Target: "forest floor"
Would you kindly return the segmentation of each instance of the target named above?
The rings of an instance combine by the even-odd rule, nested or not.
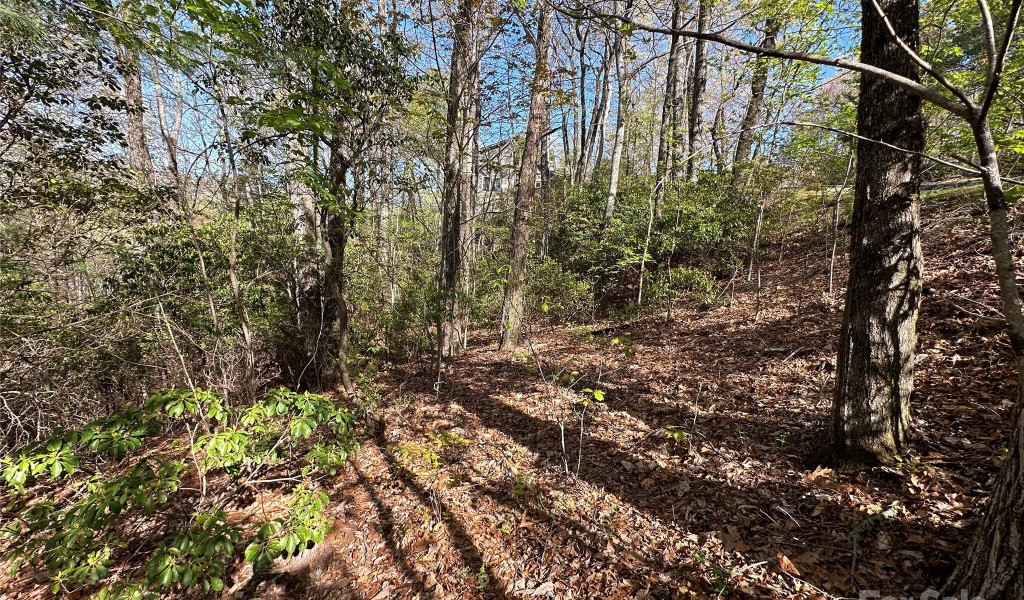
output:
[[[926,278],[913,409],[913,448],[900,466],[849,473],[805,465],[823,438],[830,404],[842,303],[840,292],[829,295],[826,245],[818,234],[766,248],[760,294],[745,279],[729,291],[730,305],[708,310],[688,306],[612,331],[544,325],[530,332],[531,348],[511,354],[496,351],[495,340],[480,332],[467,352],[452,362],[439,385],[427,361],[383,368],[364,404],[373,421],[345,472],[324,483],[332,498],[334,531],[304,559],[282,566],[289,575],[253,580],[242,567],[229,581],[224,597],[297,598],[856,598],[862,590],[912,597],[942,584],[967,542],[1003,453],[1015,383],[998,313],[985,224],[974,203],[951,195],[923,203]],[[46,584],[27,575],[0,585],[0,597],[18,598],[43,595]],[[605,393],[580,418],[588,388]],[[846,280],[842,256],[834,273],[837,291]]]
[[[1000,321],[988,248],[987,225],[974,204],[952,196],[923,203],[926,278],[913,409],[913,450],[899,467],[849,473],[804,466],[824,435],[831,398],[842,300],[829,295],[824,243],[809,236],[783,248],[767,248],[760,301],[750,285],[738,286],[730,306],[709,310],[691,308],[599,336],[555,326],[532,331],[532,350],[509,355],[495,350],[495,340],[479,336],[436,386],[427,363],[391,367],[384,378],[377,436],[366,441],[348,479],[338,482],[333,494],[347,507],[338,528],[349,533],[313,589],[329,596],[365,598],[458,598],[543,597],[566,598],[857,597],[862,589],[913,597],[941,585],[966,544],[1004,450],[1015,381]],[[581,387],[605,391],[604,402],[589,404],[580,435]],[[841,261],[834,278],[840,290],[847,274]]]

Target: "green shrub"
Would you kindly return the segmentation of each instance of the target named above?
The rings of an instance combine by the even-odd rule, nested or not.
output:
[[[535,315],[542,315],[562,323],[587,322],[593,320],[595,308],[593,282],[573,272],[567,271],[556,262],[550,259],[544,259],[529,266],[527,285],[527,302],[531,310],[535,311]]]
[[[671,303],[688,296],[704,307],[710,307],[721,303],[721,287],[712,275],[700,269],[688,267],[677,267],[672,269],[661,270],[656,273],[649,289],[648,297],[657,302]]]
[[[228,407],[218,394],[204,390],[172,389],[153,395],[142,409],[121,410],[80,430],[56,431],[51,438],[1,458],[2,480],[15,495],[12,505],[16,517],[4,526],[2,535],[19,540],[13,557],[15,567],[40,560],[52,575],[53,592],[102,584],[114,563],[127,552],[153,554],[136,579],[124,579],[99,591],[99,598],[149,598],[157,591],[175,589],[220,592],[238,544],[247,542],[246,557],[259,570],[279,555],[303,550],[323,540],[327,527],[327,494],[314,488],[313,477],[320,473],[335,473],[357,446],[352,436],[354,417],[325,396],[278,389],[248,407]],[[292,491],[285,516],[247,529],[241,524],[229,523],[223,507],[202,504],[202,499],[178,494],[185,474],[204,483],[207,477],[218,470],[247,480],[284,456],[296,454],[300,445],[309,445],[298,486]],[[173,500],[188,510],[181,524],[156,522],[159,538],[143,547],[123,535],[129,519],[159,515],[158,508]],[[138,452],[145,440],[162,431],[165,420],[186,426],[190,433],[181,460]],[[33,498],[28,488],[41,479],[59,480],[73,493]],[[191,434],[203,426],[210,432],[197,437]]]

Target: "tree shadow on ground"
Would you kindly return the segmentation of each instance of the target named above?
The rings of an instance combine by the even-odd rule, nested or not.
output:
[[[740,390],[726,410],[715,411],[710,429],[694,431],[693,441],[707,452],[701,468],[687,463],[677,467],[649,466],[652,453],[665,448],[666,441],[648,436],[636,444],[623,445],[604,436],[599,426],[588,425],[583,434],[583,457],[578,476],[583,481],[608,492],[646,514],[690,532],[724,534],[750,561],[773,560],[775,552],[812,554],[820,548],[833,550],[824,563],[851,564],[855,546],[850,533],[871,516],[834,498],[824,502],[814,498],[823,490],[801,479],[808,473],[801,465],[801,451],[817,439],[812,424],[824,426],[824,415],[807,415],[800,405],[776,407],[767,414],[754,407],[739,409],[755,393]],[[471,356],[463,358],[448,380],[441,401],[443,413],[461,408],[478,421],[472,425],[497,430],[537,455],[537,469],[562,470],[562,434],[568,442],[566,452],[575,458],[578,423],[570,419],[562,423],[527,413],[501,399],[509,393],[534,387],[541,381],[536,371],[528,365]],[[659,397],[646,381],[635,386],[624,378],[607,378],[615,386],[602,410],[628,413],[653,430],[686,421],[692,415],[686,402]],[[931,539],[956,539],[961,533],[948,525],[917,522],[915,528],[917,542],[908,542],[901,527],[892,532],[891,546],[915,551]],[[899,477],[887,472],[868,472],[849,479],[854,484],[867,488],[877,497],[890,501],[898,500],[905,494]],[[914,579],[926,582],[938,582],[955,557],[933,551],[929,564],[918,565]],[[744,374],[784,358],[774,354],[753,353],[734,362],[735,373]],[[778,323],[764,322],[750,326],[746,335],[770,342],[787,340]],[[766,472],[751,477],[733,478],[728,471],[753,456],[766,467]],[[884,571],[864,573],[859,579],[882,590],[895,585]],[[652,563],[651,569],[680,576],[675,565]],[[508,499],[507,489],[492,487],[482,492]],[[792,447],[783,449],[778,442],[779,432],[790,438]],[[433,398],[434,392],[414,385],[412,390]],[[859,539],[861,556],[874,552]],[[736,431],[747,431],[746,440],[737,440]],[[578,369],[588,367],[583,361],[573,364]],[[827,582],[810,581],[820,586]]]

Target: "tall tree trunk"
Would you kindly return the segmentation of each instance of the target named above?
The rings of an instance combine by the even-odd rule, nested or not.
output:
[[[607,127],[611,106],[611,88],[610,83],[614,57],[609,58],[608,70],[606,74],[608,83],[607,90],[601,110],[599,123],[594,137],[595,149],[589,171],[588,181],[592,183],[595,179],[597,171],[605,154],[605,145],[607,137]]]
[[[228,272],[233,304],[243,342],[245,367],[243,376],[242,389],[244,396],[247,400],[252,398],[254,393],[255,367],[255,349],[247,309],[245,304],[238,273],[237,247],[243,189],[238,173],[228,117],[223,104],[218,97],[218,106],[221,117],[226,154],[230,165],[231,183],[229,191],[232,208],[232,221],[228,259]]]
[[[159,66],[156,61],[151,61],[152,71],[152,82],[159,126],[166,153],[167,166],[175,185],[179,203],[184,203],[186,198],[185,179],[178,162],[179,138],[182,125],[184,109],[184,99],[182,94],[180,78],[176,78],[176,97],[175,118],[172,126],[167,113],[162,84],[162,76]]]
[[[1013,600],[1024,598],[1024,485],[1024,363],[1024,321],[1010,242],[1006,200],[1002,184],[1000,169],[991,130],[986,119],[976,117],[972,127],[978,149],[990,220],[992,252],[996,267],[1000,296],[1018,376],[1017,395],[1010,425],[1009,451],[1004,459],[985,512],[963,556],[946,587],[946,594],[958,594],[965,589],[968,597],[980,596],[988,600]]]
[[[693,83],[690,76],[692,65],[692,48],[690,44],[682,43],[681,56],[676,65],[677,71],[675,78],[675,90],[674,111],[670,141],[671,145],[669,150],[671,175],[671,180],[684,180],[686,164],[691,151],[687,129],[690,111],[690,97]]]
[[[692,181],[696,180],[697,174],[695,150],[697,147],[699,134],[702,128],[703,112],[702,101],[706,84],[706,41],[702,39],[695,39],[694,51],[688,127],[688,146],[689,154],[686,158],[686,177]],[[708,0],[698,0],[698,14],[697,31],[702,33],[706,31],[708,26]]]
[[[616,122],[610,168],[610,179],[604,215],[604,223],[608,224],[613,216],[620,177],[623,150],[625,143],[625,128],[629,93],[629,89],[623,55],[626,42],[625,36],[620,32],[616,32],[615,37],[613,55],[613,62],[616,74],[617,92],[617,107]],[[632,7],[632,0],[627,0],[624,12],[624,18],[629,21]]]
[[[754,59],[753,72],[750,87],[750,96],[740,126],[733,161],[732,171],[734,179],[738,177],[744,163],[750,160],[754,141],[754,129],[758,124],[764,100],[769,71],[769,59],[763,56],[759,56]],[[776,49],[776,41],[780,28],[780,20],[776,17],[767,17],[764,26],[765,31],[762,46],[769,49]]]
[[[606,116],[610,102],[611,49],[606,45],[603,56],[600,71],[600,86],[591,116],[590,123],[586,131],[584,146],[581,150],[581,162],[578,169],[579,173],[579,182],[590,181],[595,165],[594,153],[602,126]],[[600,159],[599,155],[596,160]]]
[[[525,278],[529,232],[528,228],[536,191],[535,184],[540,163],[541,139],[548,124],[548,111],[546,97],[550,83],[548,60],[551,36],[551,9],[541,1],[539,11],[538,26],[536,40],[536,65],[532,83],[530,113],[526,129],[523,152],[518,177],[511,235],[509,274],[504,293],[501,330],[499,334],[499,349],[519,347],[523,340],[523,318],[525,307]]]
[[[325,277],[333,310],[333,330],[337,332],[336,358],[338,362],[337,372],[340,383],[348,394],[354,391],[348,365],[349,335],[349,321],[350,317],[346,299],[345,255],[349,233],[349,224],[350,218],[343,202],[340,207],[323,207],[325,246],[326,252]],[[333,139],[329,168],[329,178],[332,194],[337,198],[341,199],[347,175],[348,166],[337,147],[338,141]]]
[[[446,149],[444,173],[441,257],[438,286],[441,305],[438,327],[438,372],[442,360],[465,349],[467,342],[468,311],[466,304],[466,294],[469,281],[465,255],[469,249],[470,221],[472,206],[473,176],[479,72],[476,35],[478,2],[474,0],[461,0],[454,18],[454,38],[448,99]]]
[[[892,461],[905,447],[910,421],[909,399],[911,392],[922,270],[919,217],[920,157],[868,141],[860,141],[857,146],[857,166],[850,246],[850,268],[838,354],[838,371],[832,412],[829,450],[837,463],[876,464]],[[861,77],[858,107],[858,135],[918,152],[923,149],[924,133],[920,99],[887,81],[872,77]],[[917,67],[892,38],[869,0],[863,0],[861,61],[918,81]],[[918,48],[918,0],[880,0],[897,34],[912,47]]]
[[[726,139],[725,120],[725,107],[727,99],[723,90],[721,99],[716,110],[711,130],[712,142],[712,148],[716,172],[723,173],[725,169],[727,160],[725,146]]]
[[[579,136],[573,139],[578,140],[578,146],[575,158],[575,167],[570,170],[571,184],[582,181],[582,171],[585,160],[583,154],[587,145],[587,128],[585,124],[587,113],[587,95],[586,82],[587,76],[586,45],[589,35],[588,31],[582,30],[580,22],[575,21],[575,31],[579,47],[578,57],[579,61],[579,82],[578,87],[579,103],[575,121]]]
[[[129,107],[124,133],[129,166],[138,173],[142,181],[147,185],[153,185],[155,173],[147,142],[144,121],[144,112],[140,56],[138,52],[118,44],[117,48],[118,70],[122,78],[122,94]]]
[[[665,196],[666,182],[672,162],[671,152],[677,143],[672,139],[676,132],[676,122],[679,109],[677,105],[679,98],[678,90],[681,86],[678,80],[679,64],[682,60],[683,49],[682,36],[672,34],[670,45],[659,135],[655,174],[656,196],[654,210],[657,217],[661,216]],[[684,8],[684,0],[677,0],[673,3],[672,30],[682,28],[682,12]]]

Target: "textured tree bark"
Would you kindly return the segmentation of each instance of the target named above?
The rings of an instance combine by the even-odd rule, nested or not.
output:
[[[441,308],[438,315],[438,372],[443,358],[454,355],[466,348],[467,341],[468,311],[465,300],[469,281],[465,255],[469,248],[470,220],[472,207],[473,173],[479,76],[476,35],[479,3],[474,0],[461,0],[454,18],[454,38],[448,99],[446,149],[444,173],[441,252],[442,256],[438,285]]]
[[[964,589],[969,597],[979,596],[988,600],[1007,600],[1024,598],[1024,460],[1024,351],[1024,328],[1019,291],[1017,287],[1013,254],[1010,247],[1007,207],[994,141],[986,118],[976,118],[972,127],[978,149],[990,220],[990,233],[1002,304],[1011,346],[1018,372],[1018,391],[1011,421],[1009,449],[996,480],[989,503],[968,547],[946,587],[946,594],[959,594]]]
[[[1024,597],[1024,492],[1024,436],[1021,431],[1024,402],[1018,393],[1011,423],[1011,436],[1008,454],[1004,460],[984,515],[947,585],[944,594],[960,596],[961,590],[967,590],[967,598],[980,597],[989,600],[1018,600]],[[1018,357],[1018,378],[1024,378],[1024,370]]]
[[[548,123],[548,110],[546,97],[550,83],[550,74],[548,59],[551,37],[551,10],[545,3],[540,3],[535,50],[537,58],[532,84],[530,109],[516,191],[511,237],[509,273],[504,292],[499,348],[503,349],[519,347],[523,341],[523,319],[525,308],[525,278],[529,236],[528,228],[536,191],[535,184],[538,171],[541,141]]]
[[[754,137],[754,129],[757,125],[760,118],[765,95],[769,71],[769,63],[767,58],[763,56],[755,58],[751,83],[750,97],[740,125],[732,167],[734,179],[738,177],[744,163],[750,160],[752,152]],[[771,49],[776,48],[776,41],[780,28],[780,20],[776,17],[770,17],[765,20],[765,33],[762,46]]]
[[[337,206],[323,207],[324,234],[326,255],[325,260],[325,278],[329,294],[330,314],[333,321],[332,329],[337,332],[336,353],[338,379],[345,391],[351,394],[354,390],[348,364],[349,334],[349,312],[346,300],[345,254],[348,242],[350,215],[345,211],[346,203],[343,196],[349,167],[342,150],[340,141],[336,138],[329,141],[330,151],[328,175],[331,191],[337,202]]]
[[[688,131],[688,144],[689,154],[686,158],[686,176],[690,181],[695,181],[697,176],[695,150],[697,146],[698,137],[703,125],[703,108],[702,101],[706,84],[706,41],[702,39],[695,39],[693,66],[691,83]],[[698,9],[697,31],[701,33],[707,31],[709,17],[708,12],[707,0],[699,0]]]
[[[678,116],[683,108],[679,105],[683,102],[681,91],[684,86],[680,80],[681,64],[684,60],[682,36],[677,35],[671,36],[666,77],[665,92],[663,101],[655,173],[656,194],[654,208],[655,216],[660,218],[665,197],[666,185],[672,166],[680,158],[672,155],[678,146],[678,140],[674,140],[678,127]],[[677,0],[673,3],[672,24],[673,30],[681,28],[685,0]]]
[[[125,126],[125,136],[127,155],[129,166],[138,173],[145,185],[153,185],[155,175],[152,161],[147,142],[143,117],[144,113],[140,57],[138,52],[119,45],[117,47],[118,71],[122,78],[122,93],[126,102],[130,108],[127,115]]]
[[[922,267],[919,217],[920,157],[862,140],[857,145],[857,166],[850,246],[850,268],[838,354],[837,379],[831,417],[829,458],[840,463],[869,465],[890,462],[905,448],[910,421],[909,399],[911,394],[917,318],[920,300]],[[858,135],[919,152],[923,149],[924,133],[920,99],[885,80],[865,76],[861,78],[858,108]],[[893,40],[869,0],[863,0],[861,60],[918,81],[917,67]],[[880,0],[897,34],[913,48],[918,48],[918,6],[916,0]]]

